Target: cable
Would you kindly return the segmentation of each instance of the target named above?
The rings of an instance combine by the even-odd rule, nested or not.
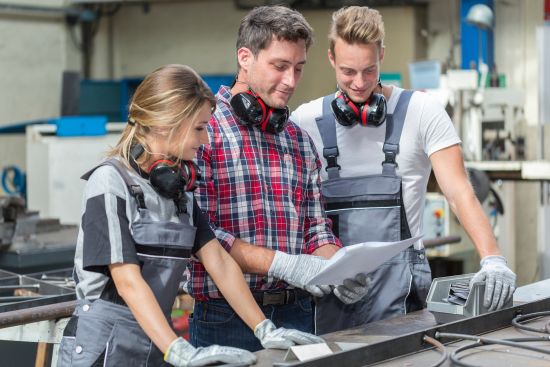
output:
[[[4,167],[1,174],[1,179],[2,187],[5,192],[9,194],[19,194],[25,197],[26,193],[26,178],[24,172],[18,167],[14,165]]]
[[[543,312],[539,312],[516,316],[512,321],[512,325],[517,328],[522,330],[535,332],[540,333],[550,333],[550,321],[546,322],[544,328],[538,328],[527,326],[520,323],[523,321],[527,321],[536,318],[544,316],[550,316],[550,311]]]
[[[550,354],[550,350],[528,345],[521,344],[522,342],[537,341],[550,341],[550,336],[530,337],[522,338],[500,339],[489,338],[472,335],[452,333],[444,333],[436,332],[436,338],[462,339],[475,341],[475,343],[469,344],[458,348],[450,354],[450,359],[455,365],[463,367],[479,367],[479,366],[466,363],[460,360],[459,353],[466,350],[484,345],[503,345],[515,348],[529,350],[540,353],[546,354]]]
[[[423,335],[423,341],[435,347],[442,355],[440,359],[438,360],[432,365],[429,367],[438,367],[440,366],[447,360],[448,354],[447,350],[443,344],[437,340],[427,335]]]

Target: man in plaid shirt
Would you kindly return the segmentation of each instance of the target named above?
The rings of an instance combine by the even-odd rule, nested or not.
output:
[[[287,103],[294,91],[306,61],[306,52],[312,42],[312,29],[300,13],[281,6],[266,6],[253,9],[241,22],[237,44],[238,76],[232,87],[221,86],[217,94],[217,107],[208,127],[210,144],[198,149],[197,161],[204,178],[196,192],[199,205],[209,216],[217,238],[241,267],[255,298],[265,313],[277,326],[314,332],[311,294],[318,297],[333,292],[344,302],[354,302],[366,294],[369,284],[351,281],[344,286],[307,286],[309,281],[342,245],[332,232],[321,202],[319,174],[321,164],[312,142],[307,134],[288,119]],[[229,306],[200,262],[191,262],[187,290],[196,300],[193,315],[190,321],[191,343],[196,346],[219,344],[244,348],[252,351],[262,349],[258,340]],[[255,335],[266,331],[254,330]]]

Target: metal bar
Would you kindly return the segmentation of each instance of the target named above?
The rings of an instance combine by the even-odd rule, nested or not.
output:
[[[10,290],[25,289],[39,289],[41,285],[37,284],[17,284],[15,285],[0,285],[0,291]]]
[[[4,296],[0,297],[0,303],[5,303],[18,302],[35,300],[36,299],[44,297],[40,295],[37,296]]]
[[[432,348],[432,346],[425,343],[423,339],[425,335],[435,337],[435,332],[441,332],[471,334],[483,334],[510,326],[513,318],[519,314],[547,311],[550,307],[550,298],[545,299],[509,308],[454,322],[433,327],[355,349],[341,352],[307,361],[288,365],[293,366],[330,367],[337,366],[356,367],[372,365],[389,359],[403,356]]]
[[[452,235],[450,236],[446,236],[429,239],[423,240],[423,244],[425,248],[429,248],[434,247],[441,245],[448,244],[460,243],[461,241],[461,236],[456,235]]]
[[[71,316],[76,306],[78,301],[74,300],[55,304],[19,310],[0,313],[0,328],[15,326],[30,323],[61,318]]]

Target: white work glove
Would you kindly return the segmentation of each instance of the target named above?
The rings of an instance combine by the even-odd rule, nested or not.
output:
[[[313,286],[307,284],[314,276],[322,270],[328,261],[324,258],[311,255],[292,255],[284,253],[280,251],[276,251],[273,261],[268,271],[268,275],[283,280],[291,285],[305,290],[317,297],[321,297],[332,292],[332,288],[328,285]]]
[[[297,344],[300,345],[307,344],[324,343],[323,339],[312,334],[293,329],[277,328],[271,320],[266,319],[255,327],[254,334],[260,341],[263,347],[267,349],[287,349]]]
[[[204,347],[195,348],[183,338],[179,337],[171,343],[164,357],[165,361],[177,367],[187,367],[204,366],[216,363],[226,363],[245,364],[249,365],[256,362],[256,356],[252,353],[246,350],[230,347],[215,345]]]
[[[355,278],[349,278],[344,280],[343,285],[337,286],[334,290],[334,295],[339,299],[345,304],[352,304],[357,302],[363,298],[368,292],[371,284],[371,280],[367,276],[367,274],[361,274],[356,274]]]
[[[483,258],[480,263],[482,269],[474,275],[470,282],[470,289],[474,283],[477,282],[485,281],[486,285],[484,299],[484,306],[489,307],[489,311],[493,311],[502,308],[505,303],[513,296],[516,284],[516,274],[508,268],[506,260],[503,256],[491,255]]]

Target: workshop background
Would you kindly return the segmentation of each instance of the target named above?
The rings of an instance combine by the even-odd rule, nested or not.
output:
[[[40,217],[58,219],[60,227],[78,224],[83,183],[79,178],[116,140],[125,120],[128,98],[144,76],[161,65],[172,63],[187,64],[200,73],[215,91],[221,83],[230,84],[236,71],[235,44],[239,21],[254,5],[287,4],[301,11],[315,30],[315,42],[310,50],[302,81],[290,102],[290,109],[335,89],[335,78],[327,58],[327,34],[332,11],[343,5],[362,4],[376,8],[383,15],[386,31],[386,49],[382,72],[383,81],[432,93],[446,106],[463,141],[467,167],[476,168],[488,174],[492,191],[483,203],[504,255],[518,276],[518,286],[550,278],[550,18],[550,0],[382,0],[356,1],[334,0],[111,0],[0,0],[0,170],[2,174],[0,196],[25,197],[28,211],[39,211]],[[478,271],[479,260],[471,243],[433,184],[427,197],[424,228],[427,240],[460,235],[460,242],[430,247],[429,254],[434,274],[441,276]],[[22,274],[70,266],[70,246],[48,258],[35,250],[31,261],[11,252],[7,242],[0,242],[0,267]],[[468,12],[475,4],[486,4],[492,11],[495,19],[489,26],[468,20]],[[481,63],[487,66],[487,74],[479,73]]]

